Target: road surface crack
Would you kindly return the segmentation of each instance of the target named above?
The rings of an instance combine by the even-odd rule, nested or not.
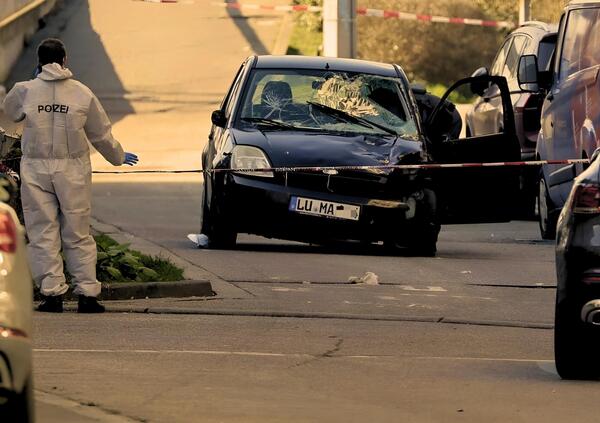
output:
[[[290,367],[290,369],[304,366],[326,358],[335,358],[335,354],[340,351],[344,341],[341,337],[336,342],[333,348],[331,348],[322,353],[312,357],[306,360],[304,360]]]

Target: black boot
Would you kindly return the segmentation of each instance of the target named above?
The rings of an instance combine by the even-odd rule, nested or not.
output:
[[[42,312],[63,313],[63,295],[59,295],[57,296],[42,296],[42,300],[36,309],[37,311]]]
[[[78,302],[78,313],[105,313],[105,307],[99,303],[96,297],[91,297],[80,295]]]

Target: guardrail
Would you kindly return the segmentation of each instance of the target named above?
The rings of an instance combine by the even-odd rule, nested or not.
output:
[[[0,84],[6,79],[12,67],[23,50],[26,40],[38,30],[39,20],[51,11],[59,0],[32,0],[19,9],[4,17],[0,17]]]
[[[6,27],[20,19],[22,17],[28,14],[34,10],[41,6],[49,0],[34,0],[18,10],[7,17],[0,20],[0,30]]]

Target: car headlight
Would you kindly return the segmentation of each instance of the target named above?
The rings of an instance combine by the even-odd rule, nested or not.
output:
[[[240,146],[242,145],[234,147],[231,158],[231,170],[250,169],[267,169],[272,167],[265,153],[258,148],[249,146]],[[274,173],[270,171],[259,171],[255,172],[240,172],[240,174],[253,176],[266,177],[274,177]]]

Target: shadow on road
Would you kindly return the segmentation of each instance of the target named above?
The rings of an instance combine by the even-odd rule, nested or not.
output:
[[[269,50],[267,48],[262,42],[255,31],[248,22],[247,19],[244,19],[242,13],[238,9],[226,8],[228,14],[251,46],[254,51],[257,55],[264,55],[269,54]],[[236,3],[238,0],[225,0],[225,3]]]
[[[286,244],[279,241],[272,241],[266,238],[264,242],[249,242],[239,241],[234,251],[254,252],[265,253],[291,253],[300,254],[333,255],[363,256],[384,257],[413,258],[431,259],[431,257],[427,257],[416,255],[409,250],[400,248],[393,251],[380,244],[365,244],[355,241],[342,241],[323,244]],[[436,256],[436,258],[469,259],[489,259],[492,254],[482,253],[475,253],[471,250],[453,250],[449,252],[441,249]]]
[[[126,98],[127,93],[103,44],[99,35],[95,31],[92,26],[88,0],[63,0],[62,6],[48,18],[46,27],[36,33],[12,70],[7,83],[7,88],[12,87],[16,82],[26,80],[32,77],[37,61],[36,49],[38,45],[44,38],[53,37],[62,39],[66,45],[68,54],[67,65],[73,72],[75,77],[94,91],[110,114],[113,122],[120,120],[126,115],[134,112],[133,108]]]

